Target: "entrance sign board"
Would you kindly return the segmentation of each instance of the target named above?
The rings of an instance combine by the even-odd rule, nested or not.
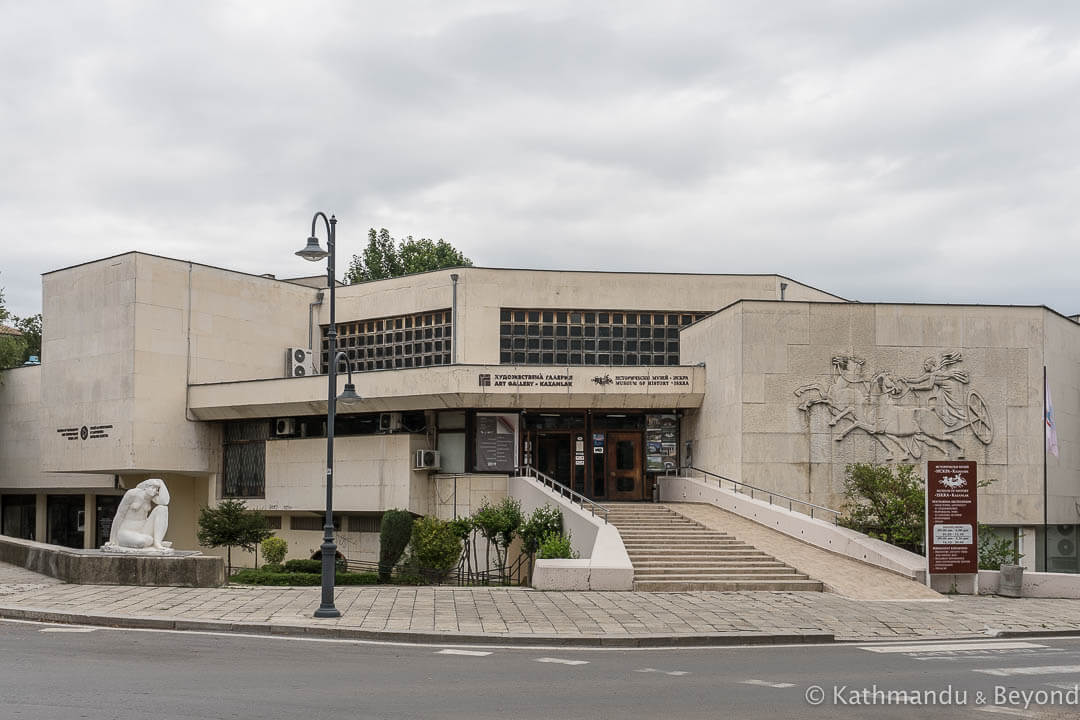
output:
[[[517,465],[518,429],[518,416],[514,414],[476,414],[476,469],[481,472],[513,472]]]
[[[977,465],[975,461],[929,461],[927,477],[927,505],[928,573],[933,574],[974,574],[978,573],[977,524]]]

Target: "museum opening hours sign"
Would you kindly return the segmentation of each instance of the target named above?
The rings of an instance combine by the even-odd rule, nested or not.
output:
[[[927,476],[927,544],[928,570],[929,574],[974,574],[978,573],[977,500],[977,465],[975,461],[929,461]]]

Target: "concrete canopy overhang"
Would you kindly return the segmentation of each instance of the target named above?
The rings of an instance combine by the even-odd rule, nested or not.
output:
[[[573,367],[482,365],[453,365],[354,373],[353,380],[362,401],[348,406],[338,405],[338,413],[454,409],[508,409],[649,409],[664,410],[700,407],[704,396],[705,367],[699,366],[637,367]],[[188,409],[194,418],[205,421],[326,414],[328,385],[326,376],[311,376],[303,377],[189,385]],[[347,379],[343,372],[337,377],[339,395]]]

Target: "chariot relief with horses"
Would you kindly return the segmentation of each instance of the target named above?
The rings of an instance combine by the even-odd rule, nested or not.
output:
[[[850,354],[838,355],[832,358],[833,377],[831,383],[810,383],[793,391],[800,400],[798,409],[808,415],[818,406],[823,407],[829,415],[828,425],[835,428],[833,437],[838,443],[855,430],[861,430],[877,441],[886,451],[888,460],[921,459],[925,447],[937,449],[947,456],[964,457],[965,451],[959,432],[969,427],[974,437],[985,446],[993,441],[994,427],[987,403],[979,393],[969,388],[970,378],[967,372],[954,367],[962,361],[961,351],[951,351],[927,358],[920,372],[907,376],[888,370],[867,374],[865,360]]]

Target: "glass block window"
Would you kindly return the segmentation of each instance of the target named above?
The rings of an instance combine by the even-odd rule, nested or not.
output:
[[[270,423],[266,421],[246,422],[226,423],[224,430],[224,452],[222,497],[244,498],[265,497],[265,445],[270,433]]]
[[[360,372],[372,370],[424,367],[449,364],[451,356],[452,328],[452,313],[449,308],[414,314],[338,323],[337,349],[346,353],[352,372]],[[322,373],[327,371],[329,364],[327,326],[322,328],[321,359]],[[344,371],[344,364],[337,369]]]
[[[626,366],[679,365],[679,329],[711,314],[698,312],[598,310],[538,310],[501,308],[500,313],[500,363],[527,365],[603,365]]]

